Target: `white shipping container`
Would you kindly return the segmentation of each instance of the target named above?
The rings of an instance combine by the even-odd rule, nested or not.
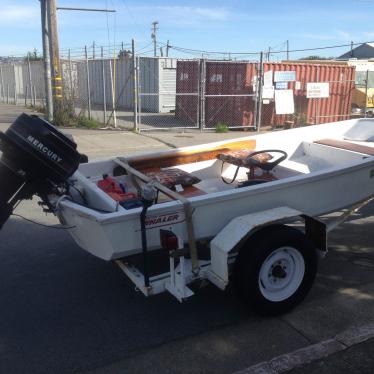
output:
[[[138,89],[140,94],[141,110],[145,112],[163,113],[175,110],[176,78],[176,59],[168,58],[159,58],[141,57],[137,59],[138,65],[138,74],[139,84]],[[117,59],[93,60],[88,61],[89,66],[91,99],[92,105],[103,105],[104,101],[103,66],[104,63],[104,73],[106,100],[108,108],[112,106],[112,84],[114,91],[114,99],[116,103],[116,107],[122,109],[133,110],[134,106],[134,86],[132,60],[131,56]],[[79,62],[78,75],[78,87],[83,96],[87,96],[87,92],[85,70],[84,62]],[[112,78],[109,72],[112,71]]]

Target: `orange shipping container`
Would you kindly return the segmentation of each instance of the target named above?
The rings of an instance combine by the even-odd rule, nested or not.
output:
[[[209,62],[206,63],[206,87],[205,92],[206,96],[205,103],[205,123],[207,127],[214,127],[217,123],[222,122],[234,126],[254,126],[254,112],[255,106],[254,97],[245,95],[254,95],[253,88],[252,79],[256,72],[256,65],[243,62]]]
[[[288,82],[288,88],[293,90],[294,94],[295,110],[295,115],[275,115],[274,101],[269,104],[264,104],[262,110],[262,124],[274,126],[283,125],[285,121],[298,122],[302,124],[318,124],[342,120],[346,120],[350,118],[352,93],[354,89],[354,68],[349,66],[303,63],[290,63],[284,62],[280,63],[264,63],[264,72],[271,71],[295,71],[296,80],[293,82]],[[307,99],[307,82],[329,82],[329,97],[325,98]],[[299,82],[297,87],[296,82]]]
[[[305,63],[283,63],[264,63],[264,72],[270,71],[295,71],[295,82],[287,82],[287,87],[294,90],[295,115],[275,115],[275,109],[274,100],[270,100],[270,104],[262,104],[262,124],[273,126],[284,125],[287,120],[299,124],[307,124],[322,123],[349,119],[351,110],[351,100],[354,87],[354,67],[338,65],[332,65]],[[228,95],[245,95],[254,94],[253,80],[256,76],[258,64],[242,62],[221,62],[207,61],[205,69],[206,73],[205,86],[205,123],[207,127],[214,127],[218,122],[223,122],[231,126],[253,126],[255,106],[253,97],[237,96],[224,96]],[[189,81],[182,84],[177,81],[177,93],[184,93],[199,89],[200,67],[200,61],[177,61],[177,80],[187,76],[182,74],[188,73]],[[191,97],[177,96],[177,104],[176,117],[185,118],[187,112],[189,118],[197,119],[199,115],[197,101],[192,101]],[[308,99],[306,90],[308,82],[329,82],[329,98]],[[215,97],[210,95],[222,95],[222,97]],[[190,106],[191,101],[194,105]]]

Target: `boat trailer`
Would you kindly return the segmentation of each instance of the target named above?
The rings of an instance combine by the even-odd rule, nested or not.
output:
[[[168,291],[181,302],[195,294],[189,286],[189,284],[199,281],[203,284],[207,280],[223,291],[228,285],[230,280],[231,270],[237,258],[241,247],[247,243],[256,246],[256,236],[265,234],[276,226],[302,222],[302,229],[306,238],[317,251],[320,257],[324,257],[328,250],[327,241],[329,232],[347,220],[352,214],[357,212],[370,202],[372,198],[361,201],[341,211],[338,217],[323,220],[317,217],[311,217],[302,212],[287,206],[282,206],[233,218],[209,243],[210,251],[210,260],[199,260],[192,219],[193,212],[188,200],[181,195],[159,183],[151,180],[144,174],[133,168],[123,159],[116,158],[115,162],[122,167],[132,176],[140,179],[148,184],[146,186],[162,192],[180,201],[184,208],[188,237],[188,248],[184,247],[183,240],[169,230],[160,229],[160,239],[161,247],[169,253],[169,271],[150,277],[148,273],[148,258],[149,254],[147,248],[143,246],[143,270],[139,269],[127,258],[114,261],[134,284],[137,290],[141,291],[145,296],[151,296]],[[147,234],[143,225],[143,237]],[[150,200],[154,199],[153,194]]]

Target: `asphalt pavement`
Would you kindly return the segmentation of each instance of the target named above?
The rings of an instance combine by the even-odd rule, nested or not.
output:
[[[277,318],[263,318],[255,315],[238,301],[231,287],[223,292],[210,285],[196,290],[196,295],[181,305],[169,293],[147,298],[141,295],[115,265],[95,258],[79,248],[65,230],[43,227],[14,216],[7,222],[0,235],[0,373],[232,373],[327,340],[348,329],[357,329],[374,321],[374,246],[373,242],[374,204],[373,202],[332,233],[329,242],[329,254],[320,264],[317,280],[307,299],[292,312]],[[145,150],[172,147],[170,139],[180,134],[169,134],[166,140],[146,137],[128,132],[111,132],[75,130],[74,136],[80,148],[94,158],[128,152],[126,146]],[[43,224],[51,225],[57,222],[53,216],[43,214],[34,200],[21,203],[15,213]],[[340,360],[338,355],[354,352],[366,359],[369,370],[374,370],[373,362],[367,359],[373,352],[373,341],[369,340],[325,358]],[[321,360],[295,369],[292,373],[342,373],[342,367],[323,371],[321,367],[330,364]],[[0,105],[0,126],[3,130],[16,117],[18,108]],[[371,372],[357,367],[353,368],[359,372]],[[198,134],[193,134],[197,141],[201,140]],[[113,137],[114,152],[109,137]],[[235,137],[237,132],[225,136]],[[101,141],[107,133],[103,147]]]

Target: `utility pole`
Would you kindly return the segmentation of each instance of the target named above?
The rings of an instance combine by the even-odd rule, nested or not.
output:
[[[257,120],[255,124],[256,126],[256,130],[259,132],[261,128],[262,116],[262,100],[263,80],[264,69],[263,62],[263,52],[261,52],[260,55],[260,65],[257,83],[257,98],[258,102],[257,109]],[[269,52],[269,57],[270,55],[270,50]]]
[[[167,40],[166,53],[166,57],[169,57],[169,53],[170,45],[169,40]]]
[[[351,41],[351,46],[350,57],[353,58],[354,54],[353,49],[354,43],[355,42]]]
[[[115,12],[115,10],[109,9],[95,9],[83,8],[61,7],[56,7],[56,0],[40,0],[41,6],[41,12],[43,48],[44,70],[46,91],[46,101],[48,117],[49,120],[53,120],[53,114],[57,113],[61,106],[62,98],[62,75],[59,51],[57,19],[57,10],[100,12]]]
[[[57,23],[57,15],[56,0],[46,0],[47,4],[47,16],[49,35],[49,44],[51,70],[52,86],[53,99],[54,117],[58,112],[61,105],[62,93],[62,83],[61,68],[59,52],[58,34]]]
[[[133,77],[133,84],[134,90],[133,89],[134,116],[134,130],[137,131],[139,130],[138,119],[138,69],[135,50],[135,41],[136,40],[132,39],[132,67],[133,73],[132,71]]]
[[[287,40],[286,43],[286,50],[287,52],[286,51],[287,60],[288,62],[289,58],[289,40]]]
[[[271,48],[270,46],[268,49],[267,61],[270,62],[270,58]]]
[[[45,86],[46,107],[47,111],[47,118],[49,121],[53,121],[53,104],[52,93],[51,74],[51,70],[49,48],[49,33],[47,20],[47,5],[46,0],[40,0],[41,12],[42,37],[43,53],[44,76]]]
[[[154,49],[154,57],[158,56],[157,55],[157,39],[158,23],[159,25],[158,21],[154,21],[153,23],[152,21],[152,31],[151,38],[153,39]]]

